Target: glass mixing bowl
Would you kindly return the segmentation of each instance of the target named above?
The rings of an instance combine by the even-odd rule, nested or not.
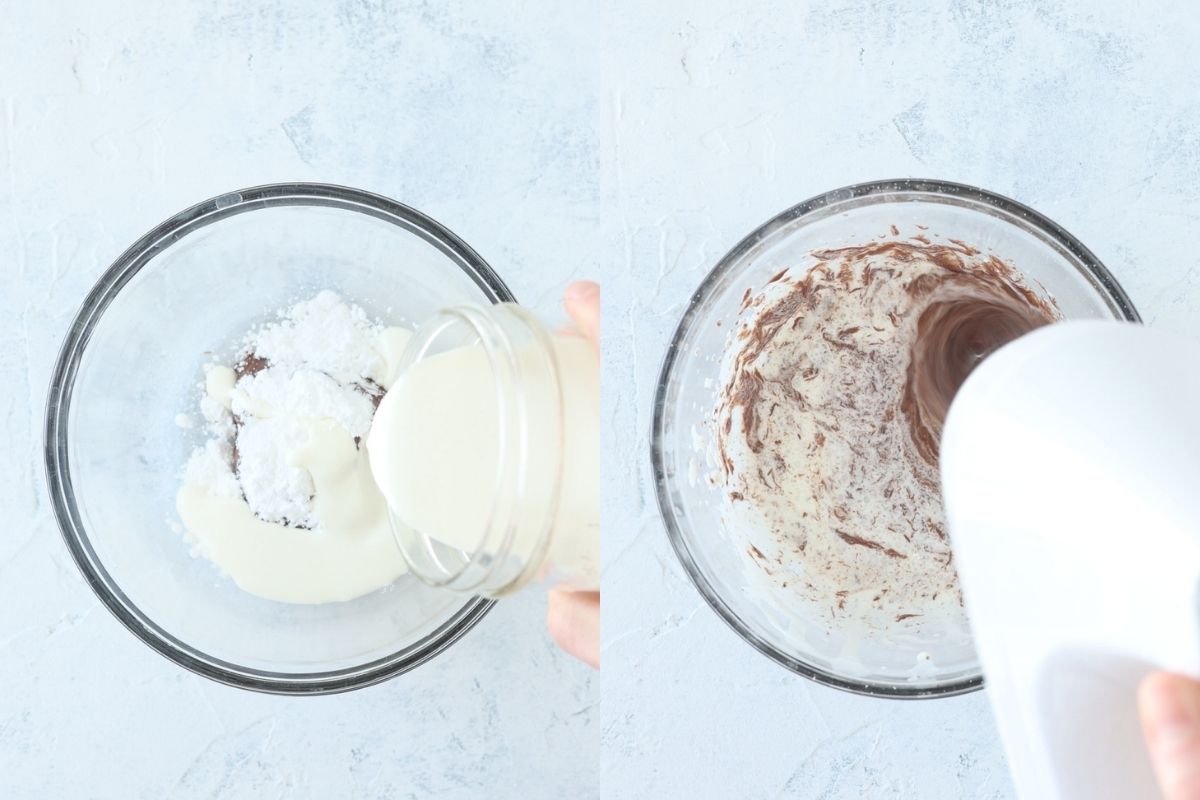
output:
[[[694,294],[666,354],[656,394],[652,436],[652,459],[658,500],[670,540],[687,573],[715,612],[752,646],[785,667],[821,683],[861,694],[896,697],[952,696],[980,688],[983,676],[967,630],[910,645],[863,646],[849,661],[837,649],[839,636],[813,633],[820,628],[811,608],[797,607],[794,596],[762,578],[735,529],[721,518],[726,489],[709,478],[717,467],[712,455],[712,417],[723,381],[722,364],[729,336],[741,319],[743,294],[748,288],[757,291],[783,268],[803,266],[810,251],[922,234],[960,240],[1015,265],[1035,290],[1056,300],[1064,318],[1140,319],[1126,295],[1093,254],[1057,224],[1015,201],[966,185],[920,180],[896,180],[854,185],[813,198],[777,215],[737,244],[711,271]]]
[[[206,352],[228,352],[235,339],[279,309],[329,288],[386,323],[414,327],[441,308],[462,303],[513,301],[510,291],[478,254],[439,223],[406,206],[363,191],[318,184],[278,184],[231,192],[195,205],[159,225],[121,255],[87,296],[66,337],[52,379],[46,413],[45,456],[50,498],[67,546],[89,584],[114,615],[147,645],[195,673],[239,687],[277,693],[329,693],[362,687],[407,671],[445,650],[482,618],[492,602],[433,589],[408,574],[381,590],[349,602],[305,606],[276,603],[246,594],[205,559],[191,557],[181,534],[172,531],[174,497],[185,461],[204,433],[178,428],[176,415],[195,412]]]

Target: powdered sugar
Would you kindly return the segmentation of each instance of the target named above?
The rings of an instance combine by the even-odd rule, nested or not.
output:
[[[206,487],[210,493],[220,497],[235,498],[240,497],[242,493],[238,480],[231,467],[232,457],[232,448],[229,442],[221,439],[211,439],[194,451],[185,468],[184,482]]]
[[[212,436],[222,439],[231,439],[235,432],[233,417],[230,410],[208,395],[204,395],[201,399],[199,406],[201,414],[205,421],[205,427]]]
[[[286,368],[272,367],[253,375],[247,375],[239,380],[230,395],[232,413],[242,420],[280,415],[286,416],[334,420],[343,426],[352,436],[361,437],[368,432],[374,412],[374,405],[369,395],[354,386],[345,386],[325,373],[302,367],[289,375]]]
[[[379,383],[385,371],[383,360],[376,347],[376,341],[383,331],[383,326],[368,319],[362,308],[345,303],[336,293],[327,290],[280,313],[281,321],[261,327],[247,336],[245,352],[253,352],[275,366],[291,370],[306,368],[325,373],[342,384],[361,383],[368,380]]]
[[[258,519],[301,528],[319,529],[321,524],[313,512],[314,481],[308,469],[299,465],[317,426],[335,425],[356,441],[368,433],[375,408],[372,394],[379,394],[387,376],[395,331],[370,320],[359,306],[346,303],[334,292],[326,291],[280,312],[278,320],[263,325],[247,333],[231,365],[206,364],[204,393],[198,405],[209,439],[190,456],[183,481],[218,497],[244,499]]]
[[[294,454],[308,443],[308,432],[303,421],[287,416],[250,420],[243,421],[237,437],[238,457],[238,474],[242,491],[249,506],[260,519],[307,528],[317,527],[316,520],[312,513],[313,481],[309,471],[294,464]]]

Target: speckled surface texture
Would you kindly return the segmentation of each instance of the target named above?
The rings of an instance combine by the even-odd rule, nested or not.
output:
[[[606,67],[602,164],[614,241],[623,246],[609,282],[605,381],[609,427],[607,478],[603,755],[609,797],[1009,798],[1013,792],[984,695],[917,703],[858,698],[816,686],[779,668],[744,644],[704,605],[671,552],[654,504],[646,443],[659,360],[689,297],[707,270],[740,238],[784,207],[843,184],[889,177],[932,177],[980,185],[1030,204],[1059,222],[1095,251],[1124,285],[1148,323],[1187,330],[1200,309],[1200,263],[1193,246],[1200,229],[1200,99],[1195,95],[1200,69],[1187,54],[1200,31],[1200,17],[1180,4],[1103,2],[893,3],[777,3],[770,12],[745,5],[668,3],[610,22]]]
[[[7,522],[0,544],[0,794],[6,798],[354,798],[597,797],[599,681],[590,670],[557,652],[544,634],[545,599],[537,592],[501,604],[453,649],[409,675],[361,692],[332,697],[290,699],[252,695],[195,678],[144,647],[101,608],[71,562],[50,515],[41,474],[40,417],[51,365],[72,314],[101,271],[126,245],[176,210],[229,189],[278,180],[321,180],[375,190],[425,210],[467,240],[504,276],[518,297],[549,315],[567,278],[596,273],[597,101],[588,15],[547,6],[522,10],[441,4],[154,2],[40,4],[0,0],[0,386],[0,426],[4,439],[0,501]]]
[[[1200,26],[1187,4],[1105,2],[800,2],[775,5],[620,1],[602,12],[583,5],[343,2],[34,3],[0,0],[0,410],[6,456],[0,464],[0,505],[8,521],[0,545],[0,795],[7,797],[449,797],[596,797],[596,762],[608,797],[1010,798],[1011,788],[983,695],[920,704],[874,701],[819,688],[778,668],[745,645],[704,606],[672,555],[652,500],[646,439],[660,355],[692,290],[723,251],[776,211],[835,186],[884,177],[924,176],[975,183],[1029,203],[1074,232],[1108,264],[1151,324],[1186,330],[1199,309],[1200,269],[1191,244],[1200,232],[1200,75],[1193,54]],[[602,274],[606,280],[605,669],[603,680],[554,651],[542,634],[543,599],[533,594],[503,604],[453,650],[409,676],[353,695],[297,700],[249,695],[189,675],[147,650],[101,609],[69,560],[49,513],[40,473],[40,413],[53,356],[77,303],[109,261],[130,241],[177,209],[230,188],[278,180],[324,180],[376,190],[426,210],[475,245],[527,303],[548,312],[566,279]]]

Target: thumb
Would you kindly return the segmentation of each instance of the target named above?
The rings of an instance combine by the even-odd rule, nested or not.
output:
[[[1149,675],[1142,683],[1138,692],[1139,711],[1153,767],[1166,800],[1200,800],[1200,682],[1179,675],[1160,672]]]
[[[548,594],[547,627],[552,638],[561,649],[598,670],[600,664],[601,611],[599,592],[574,591],[564,587],[553,587]]]
[[[600,333],[600,285],[591,281],[577,281],[568,285],[564,297],[564,306],[578,329],[592,344],[599,353]]]

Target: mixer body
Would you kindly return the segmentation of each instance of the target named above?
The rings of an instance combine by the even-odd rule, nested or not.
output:
[[[949,532],[987,687],[1019,794],[1029,798],[1147,798],[1158,796],[1136,715],[1136,685],[1153,668],[1200,675],[1200,348],[1138,325],[1108,322],[1069,322],[1038,329],[992,354],[969,376],[952,404],[943,433],[940,460]]]

